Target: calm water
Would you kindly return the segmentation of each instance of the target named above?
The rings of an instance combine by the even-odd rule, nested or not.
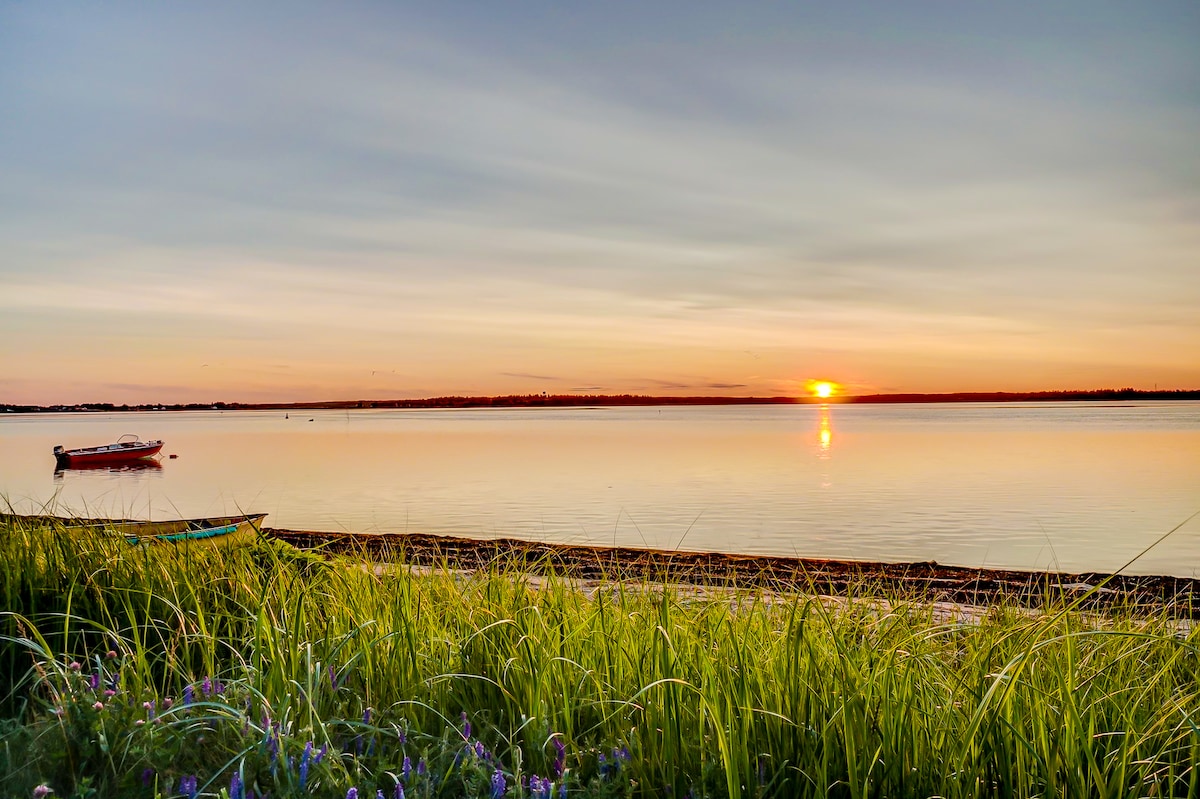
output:
[[[522,410],[391,410],[266,412],[14,415],[0,416],[0,492],[17,510],[160,518],[266,511],[269,526],[316,530],[404,531],[752,553],[890,560],[927,560],[975,566],[1113,570],[1200,508],[1200,403],[1091,404],[1052,404],[720,407]],[[139,470],[54,471],[52,446],[78,447],[113,441],[125,432],[162,440],[177,459]],[[1140,559],[1130,571],[1200,577],[1200,517]]]

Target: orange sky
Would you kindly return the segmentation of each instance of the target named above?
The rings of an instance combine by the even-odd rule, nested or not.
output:
[[[810,379],[837,380],[850,393],[1200,387],[1200,113],[1188,88],[1200,81],[1199,23],[1193,9],[1083,1],[1066,4],[925,9],[881,5],[865,16],[835,4],[792,4],[740,10],[700,2],[665,15],[636,6],[415,12],[401,4],[362,4],[279,19],[259,8],[116,5],[103,11],[14,3],[0,9],[0,176],[0,403],[287,401],[533,393],[801,395]]]

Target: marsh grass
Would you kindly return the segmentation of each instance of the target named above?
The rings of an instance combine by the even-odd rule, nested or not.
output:
[[[328,560],[267,540],[232,549],[198,545],[130,547],[121,538],[10,518],[0,522],[0,667],[4,723],[0,733],[0,795],[27,796],[42,783],[61,796],[345,796],[352,786],[362,796],[456,796],[571,796],[1110,797],[1200,796],[1200,634],[1168,612],[1083,614],[1067,603],[1034,614],[1001,605],[970,621],[946,621],[929,606],[863,591],[852,601],[833,604],[811,596],[728,589],[697,592],[667,585],[610,583],[584,590],[564,577],[531,580],[524,571],[501,565],[474,574],[397,568],[378,573],[342,559]]]

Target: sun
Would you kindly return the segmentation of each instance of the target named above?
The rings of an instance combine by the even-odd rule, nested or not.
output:
[[[822,399],[828,399],[834,396],[839,388],[838,384],[830,381],[817,381],[816,380],[808,382],[808,387],[813,396]]]

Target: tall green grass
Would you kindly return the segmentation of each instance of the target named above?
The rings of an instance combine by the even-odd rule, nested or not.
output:
[[[0,523],[0,716],[0,795],[26,796],[43,783],[61,796],[188,796],[193,775],[201,795],[236,795],[240,784],[275,797],[393,794],[399,781],[410,796],[547,795],[545,777],[574,796],[871,797],[1200,796],[1200,634],[1168,613],[1085,615],[1063,606],[1035,614],[998,606],[974,622],[946,622],[925,605],[858,600],[833,604],[810,597],[725,590],[702,593],[648,584],[582,588],[557,578],[534,582],[512,568],[469,575],[398,568],[381,573],[349,560],[326,561],[267,540],[237,548],[194,545],[131,547],[119,538],[12,519]],[[404,757],[428,773],[405,775]]]

